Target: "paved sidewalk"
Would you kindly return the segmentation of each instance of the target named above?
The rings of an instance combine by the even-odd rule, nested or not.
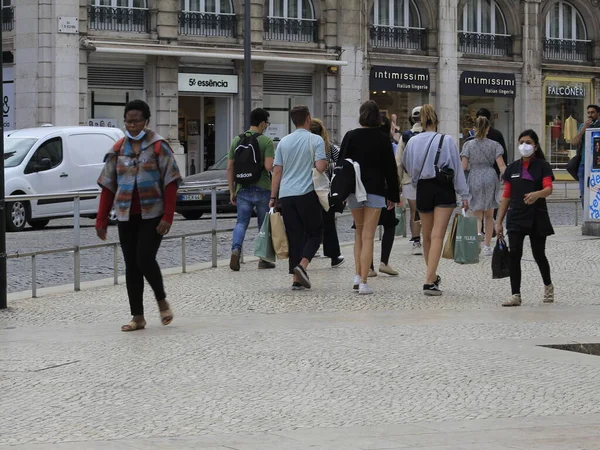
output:
[[[420,291],[424,266],[422,257],[411,256],[407,239],[396,240],[391,262],[401,273],[399,277],[379,276],[371,282],[376,295],[360,297],[351,290],[353,271],[351,247],[343,248],[348,262],[339,269],[330,269],[328,260],[320,258],[311,266],[312,291],[292,292],[284,260],[274,271],[258,271],[255,262],[247,262],[237,274],[226,268],[169,276],[164,280],[177,317],[169,327],[160,327],[155,305],[147,301],[148,329],[133,333],[120,333],[120,325],[129,320],[124,286],[98,288],[77,293],[64,292],[35,299],[11,300],[9,311],[0,311],[0,449],[64,450],[79,449],[223,449],[246,450],[304,449],[551,450],[600,450],[600,357],[546,348],[539,345],[600,342],[599,240],[583,238],[577,228],[560,228],[547,247],[558,298],[554,305],[542,305],[541,278],[528,250],[524,261],[524,306],[505,310],[498,305],[510,295],[508,280],[491,280],[489,257],[476,266],[460,266],[444,260],[440,269],[445,296],[426,299]]]

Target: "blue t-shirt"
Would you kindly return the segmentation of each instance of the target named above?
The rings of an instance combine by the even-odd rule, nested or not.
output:
[[[310,148],[310,142],[314,153],[314,161],[326,160],[325,147],[324,140],[319,136],[312,133],[305,129],[297,129],[297,130],[281,139],[276,149],[274,163],[275,166],[282,166],[283,170],[279,194],[279,198],[304,195],[314,190],[312,179],[312,170],[314,163]]]

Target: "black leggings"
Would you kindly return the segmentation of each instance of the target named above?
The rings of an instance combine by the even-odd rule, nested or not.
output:
[[[521,290],[521,280],[522,276],[521,269],[521,261],[523,253],[523,245],[526,234],[518,232],[508,232],[510,252],[510,277],[512,294],[520,294]],[[533,234],[529,235],[533,256],[540,270],[543,280],[545,286],[552,284],[549,263],[545,254],[546,236],[541,236]]]
[[[395,213],[394,209],[390,210],[383,208],[381,214],[382,216],[379,223],[383,222],[384,226],[384,231],[382,236],[381,247],[381,256],[380,261],[386,265],[388,265],[391,253],[395,238]],[[374,265],[372,262],[371,268],[374,270]]]

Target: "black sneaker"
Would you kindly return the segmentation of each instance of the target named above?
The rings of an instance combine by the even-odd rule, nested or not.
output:
[[[305,288],[304,286],[297,282],[294,282],[292,285],[292,290],[296,291],[299,290],[304,290]]]
[[[424,284],[423,287],[423,291],[424,295],[429,296],[438,296],[442,295],[442,292],[436,284]]]
[[[309,289],[311,288],[311,284],[307,273],[304,268],[300,265],[299,265],[294,268],[294,273],[296,276],[298,280],[299,284],[300,284],[306,288]]]
[[[441,284],[442,280],[440,276],[438,274],[436,280],[433,284],[435,284],[439,289],[439,287]]]
[[[270,262],[262,260],[260,260],[258,264],[258,269],[273,269],[276,267],[275,263]]]
[[[340,267],[345,261],[344,257],[340,255],[336,258],[332,258],[331,261],[331,267],[334,268]]]

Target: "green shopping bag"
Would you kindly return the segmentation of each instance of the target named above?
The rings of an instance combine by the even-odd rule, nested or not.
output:
[[[456,231],[456,236],[454,250],[454,261],[459,264],[477,264],[479,261],[480,245],[478,237],[478,223],[476,217],[467,216],[463,209],[463,214],[458,216]]]
[[[262,225],[256,240],[255,244],[255,248],[254,255],[265,261],[272,262],[276,262],[276,256],[273,245],[272,240],[271,233],[270,214],[266,214]]]
[[[395,214],[396,220],[399,222],[396,224],[395,231],[395,236],[405,236],[406,234],[406,229],[405,216],[404,209],[401,207],[396,207],[395,210]]]

